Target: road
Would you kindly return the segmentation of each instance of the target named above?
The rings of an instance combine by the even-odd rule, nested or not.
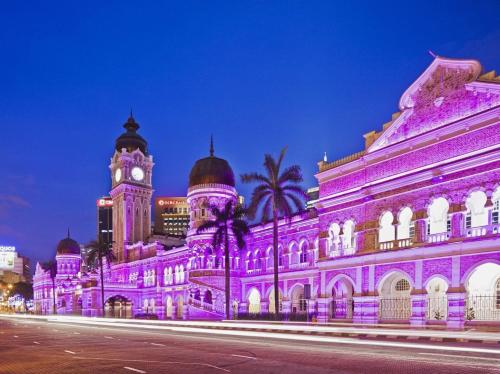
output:
[[[362,346],[357,339],[335,338],[336,342],[321,342],[320,336],[310,342],[285,338],[275,339],[272,334],[252,336],[224,335],[191,331],[146,330],[123,327],[109,327],[82,325],[38,320],[19,320],[0,317],[0,373],[158,373],[371,373],[500,373],[500,349],[493,347],[498,353],[492,353],[491,347],[475,346],[476,351],[469,351],[470,346],[455,344],[436,343],[431,347],[427,345],[409,347],[403,343],[388,347],[377,345],[377,341],[363,342]],[[449,346],[456,347],[457,351],[445,350]]]

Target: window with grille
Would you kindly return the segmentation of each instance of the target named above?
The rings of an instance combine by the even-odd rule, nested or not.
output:
[[[396,291],[406,291],[410,290],[410,286],[409,282],[406,279],[402,279],[398,281],[395,286]]]

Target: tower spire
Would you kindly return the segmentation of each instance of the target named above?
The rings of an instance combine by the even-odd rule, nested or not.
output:
[[[214,155],[214,150],[213,139],[213,135],[211,135],[210,150],[210,157],[213,157]]]

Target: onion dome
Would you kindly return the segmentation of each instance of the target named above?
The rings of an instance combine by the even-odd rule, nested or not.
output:
[[[228,162],[225,160],[214,156],[213,138],[211,139],[210,152],[210,156],[205,158],[199,159],[192,168],[189,178],[189,187],[206,184],[221,184],[233,187],[235,186],[235,179],[234,174]]]
[[[144,155],[147,155],[147,143],[145,139],[136,132],[140,126],[135,120],[131,112],[127,122],[122,126],[127,130],[116,139],[116,150],[120,152],[124,147],[129,153],[137,149],[140,149]]]
[[[69,254],[80,255],[80,252],[81,253],[79,244],[74,240],[70,238],[69,229],[68,231],[68,236],[60,241],[57,247],[57,255],[64,255]]]

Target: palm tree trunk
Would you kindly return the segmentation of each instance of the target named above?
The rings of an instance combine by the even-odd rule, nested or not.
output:
[[[274,304],[275,316],[278,320],[279,312],[279,287],[278,268],[279,264],[278,247],[278,215],[277,210],[273,205],[273,241],[274,273]]]
[[[226,306],[225,304],[226,319],[230,320],[230,294],[231,290],[230,289],[230,267],[229,252],[230,254],[229,248],[228,229],[226,225],[225,228],[225,234],[224,232],[225,240],[225,292],[225,296]]]
[[[104,284],[103,267],[102,256],[99,256],[100,271],[101,287],[101,299],[102,313],[102,317],[105,317],[105,313],[104,296]]]
[[[52,282],[53,288],[52,287],[53,295],[53,313],[54,315],[57,314],[56,309],[56,305],[55,288],[55,278],[52,278]]]

